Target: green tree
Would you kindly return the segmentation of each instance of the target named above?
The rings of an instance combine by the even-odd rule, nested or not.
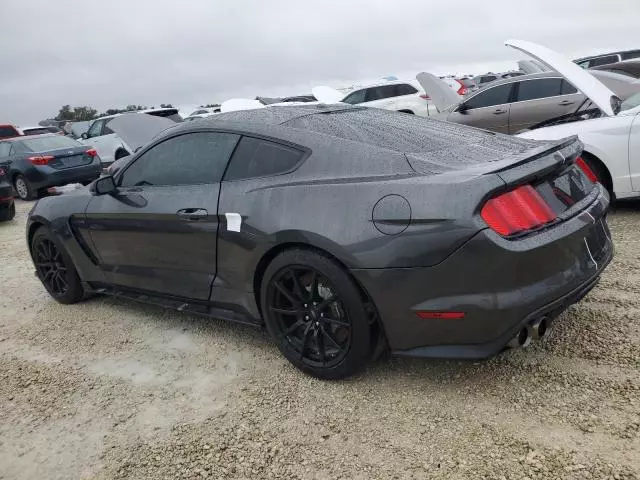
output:
[[[57,116],[55,118],[56,120],[77,121],[85,121],[95,119],[98,111],[88,106],[82,106],[71,108],[70,105],[63,105],[60,109]]]

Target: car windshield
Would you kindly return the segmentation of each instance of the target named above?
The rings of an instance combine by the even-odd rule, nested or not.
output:
[[[629,110],[637,107],[640,106],[640,92],[637,93],[631,96],[622,102],[621,107],[621,111]]]
[[[39,152],[59,149],[79,147],[82,144],[68,137],[57,135],[50,135],[52,136],[47,136],[22,140],[19,141],[29,152]]]

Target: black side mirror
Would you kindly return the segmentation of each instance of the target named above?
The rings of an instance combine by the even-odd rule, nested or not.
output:
[[[462,114],[467,114],[469,109],[469,107],[466,103],[462,103],[457,107],[456,111]]]
[[[90,192],[96,195],[102,195],[115,193],[117,191],[117,187],[113,176],[109,175],[98,178],[92,183],[90,187]]]
[[[89,137],[87,132],[83,132],[81,135],[81,138],[84,139],[88,139]]]

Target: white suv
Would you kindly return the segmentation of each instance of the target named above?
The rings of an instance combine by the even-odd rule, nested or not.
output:
[[[102,161],[102,165],[106,168],[116,160],[120,159],[133,153],[123,140],[109,128],[109,122],[122,114],[101,117],[93,121],[86,132],[82,134],[82,138],[78,139],[81,143],[92,146],[97,150],[98,154]],[[177,109],[173,108],[142,110],[128,113],[145,113],[150,115],[168,118],[177,122],[182,121]]]
[[[351,104],[397,111],[414,114],[425,117],[431,114],[437,113],[437,111],[426,95],[412,84],[407,82],[385,82],[379,84],[371,85],[364,87],[353,87],[341,90],[346,95],[340,102]]]

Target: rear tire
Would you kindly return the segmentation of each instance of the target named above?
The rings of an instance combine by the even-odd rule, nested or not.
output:
[[[76,303],[84,298],[84,290],[73,261],[57,238],[45,227],[40,227],[35,232],[30,245],[32,258],[36,267],[36,274],[49,294],[58,302],[64,304],[71,304]]]
[[[26,201],[32,200],[38,197],[37,192],[23,175],[20,174],[15,177],[14,183],[14,188],[19,198]]]
[[[9,208],[0,210],[0,221],[8,221],[12,220],[15,216],[16,211],[15,208],[15,204],[12,202],[11,206]]]
[[[364,302],[356,285],[339,264],[322,254],[302,249],[285,250],[271,261],[265,272],[260,293],[262,311],[266,327],[282,354],[295,366],[306,373],[321,379],[340,379],[352,375],[363,368],[371,358],[371,326]]]

